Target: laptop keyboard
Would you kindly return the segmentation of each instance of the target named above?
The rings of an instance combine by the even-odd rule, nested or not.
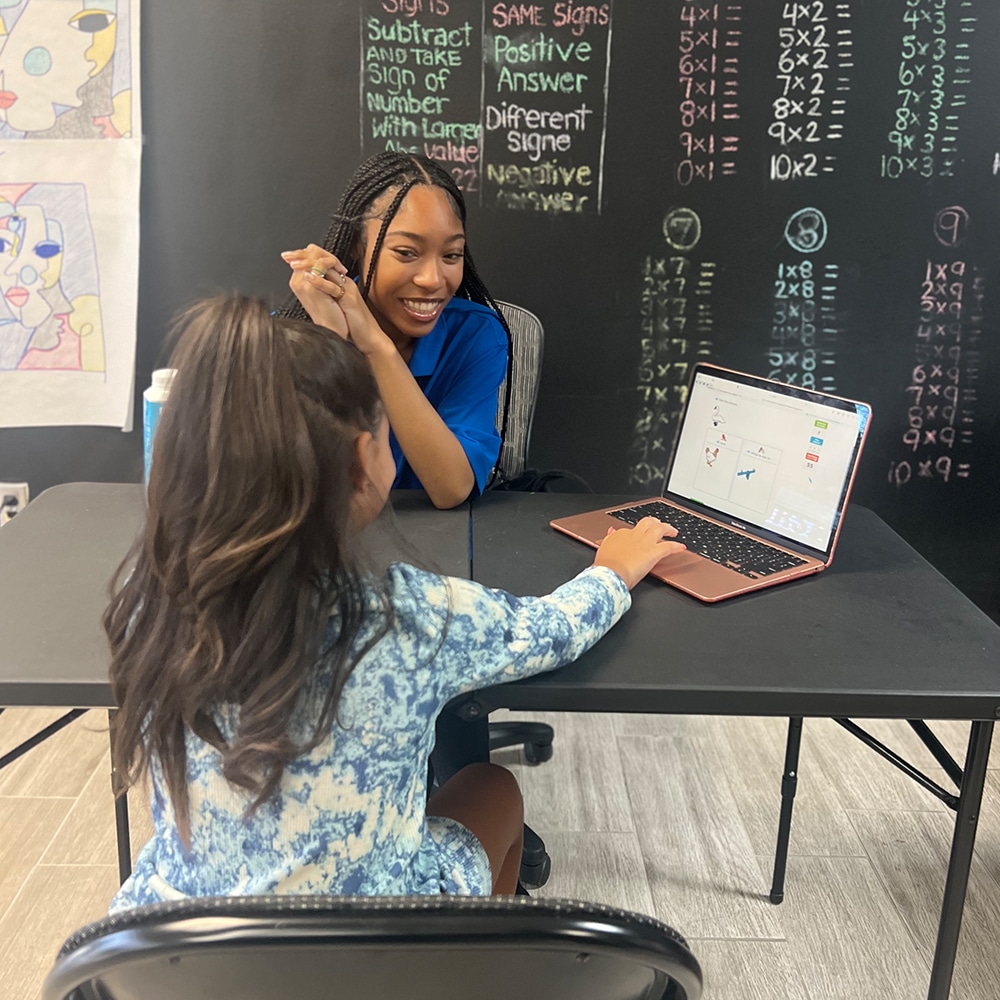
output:
[[[763,577],[804,564],[806,560],[659,501],[654,501],[609,512],[611,516],[635,526],[642,517],[652,516],[675,527],[679,533],[674,540],[685,544],[687,549],[752,579]]]

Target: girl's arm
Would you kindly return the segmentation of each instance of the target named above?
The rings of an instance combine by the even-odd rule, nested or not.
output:
[[[451,581],[451,610],[445,641],[460,662],[455,688],[445,693],[448,697],[494,684],[509,682],[561,667],[579,658],[602,638],[632,605],[629,589],[618,575],[604,567],[591,567],[544,597],[520,597],[465,581]]]
[[[400,564],[391,570],[409,585],[406,589],[416,598],[410,606],[414,629],[422,627],[431,638],[442,635],[427,664],[439,686],[442,704],[455,695],[494,684],[521,679],[568,664],[592,647],[631,606],[630,591],[662,558],[684,550],[684,545],[669,540],[677,530],[650,517],[633,527],[609,532],[595,556],[594,565],[544,597],[518,597],[465,580],[440,578]],[[427,630],[428,616],[436,622]]]

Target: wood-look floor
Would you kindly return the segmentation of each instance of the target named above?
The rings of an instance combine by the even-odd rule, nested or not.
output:
[[[501,751],[494,759],[511,766],[521,780],[529,821],[544,838],[553,861],[552,878],[539,894],[594,900],[656,915],[686,935],[705,970],[708,1000],[841,1000],[853,996],[887,1000],[921,1000],[926,992],[952,829],[952,813],[829,720],[806,720],[784,904],[776,907],[767,902],[786,722],[771,719],[587,715],[543,717],[556,724],[556,756],[540,768],[526,766],[518,750]],[[105,714],[91,711],[0,774],[0,999],[33,1000],[62,940],[77,927],[102,915],[117,885]],[[1000,1000],[1000,750],[993,751],[952,994],[953,1000]],[[50,710],[9,710],[0,715],[0,755],[60,714]],[[867,724],[943,783],[942,773],[903,722]],[[944,723],[934,727],[959,761],[964,758],[967,724]],[[132,799],[133,850],[150,834],[143,804]]]

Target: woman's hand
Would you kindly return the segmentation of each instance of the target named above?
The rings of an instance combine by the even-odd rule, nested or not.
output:
[[[686,547],[681,543],[665,540],[678,535],[677,529],[652,517],[644,517],[632,528],[610,528],[607,535],[600,545],[594,560],[594,565],[604,566],[615,571],[631,590],[664,557],[684,551]]]
[[[292,270],[289,286],[313,322],[327,328],[348,340],[350,331],[346,315],[338,303],[344,289],[339,280],[328,281],[309,270],[313,267],[323,271],[325,276],[330,270],[346,280],[346,270],[335,257],[314,244],[304,249],[284,252],[281,256]]]
[[[314,243],[302,250],[283,252],[282,257],[294,272],[288,284],[314,323],[327,327],[352,342],[367,356],[376,350],[395,347],[378,325],[364,301],[355,283],[347,277],[347,270],[337,257]]]

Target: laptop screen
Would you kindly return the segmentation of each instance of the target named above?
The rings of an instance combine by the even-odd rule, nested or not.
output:
[[[754,525],[789,541],[825,553],[835,535],[870,415],[868,405],[705,365],[696,366],[668,480],[667,493],[749,525]]]

